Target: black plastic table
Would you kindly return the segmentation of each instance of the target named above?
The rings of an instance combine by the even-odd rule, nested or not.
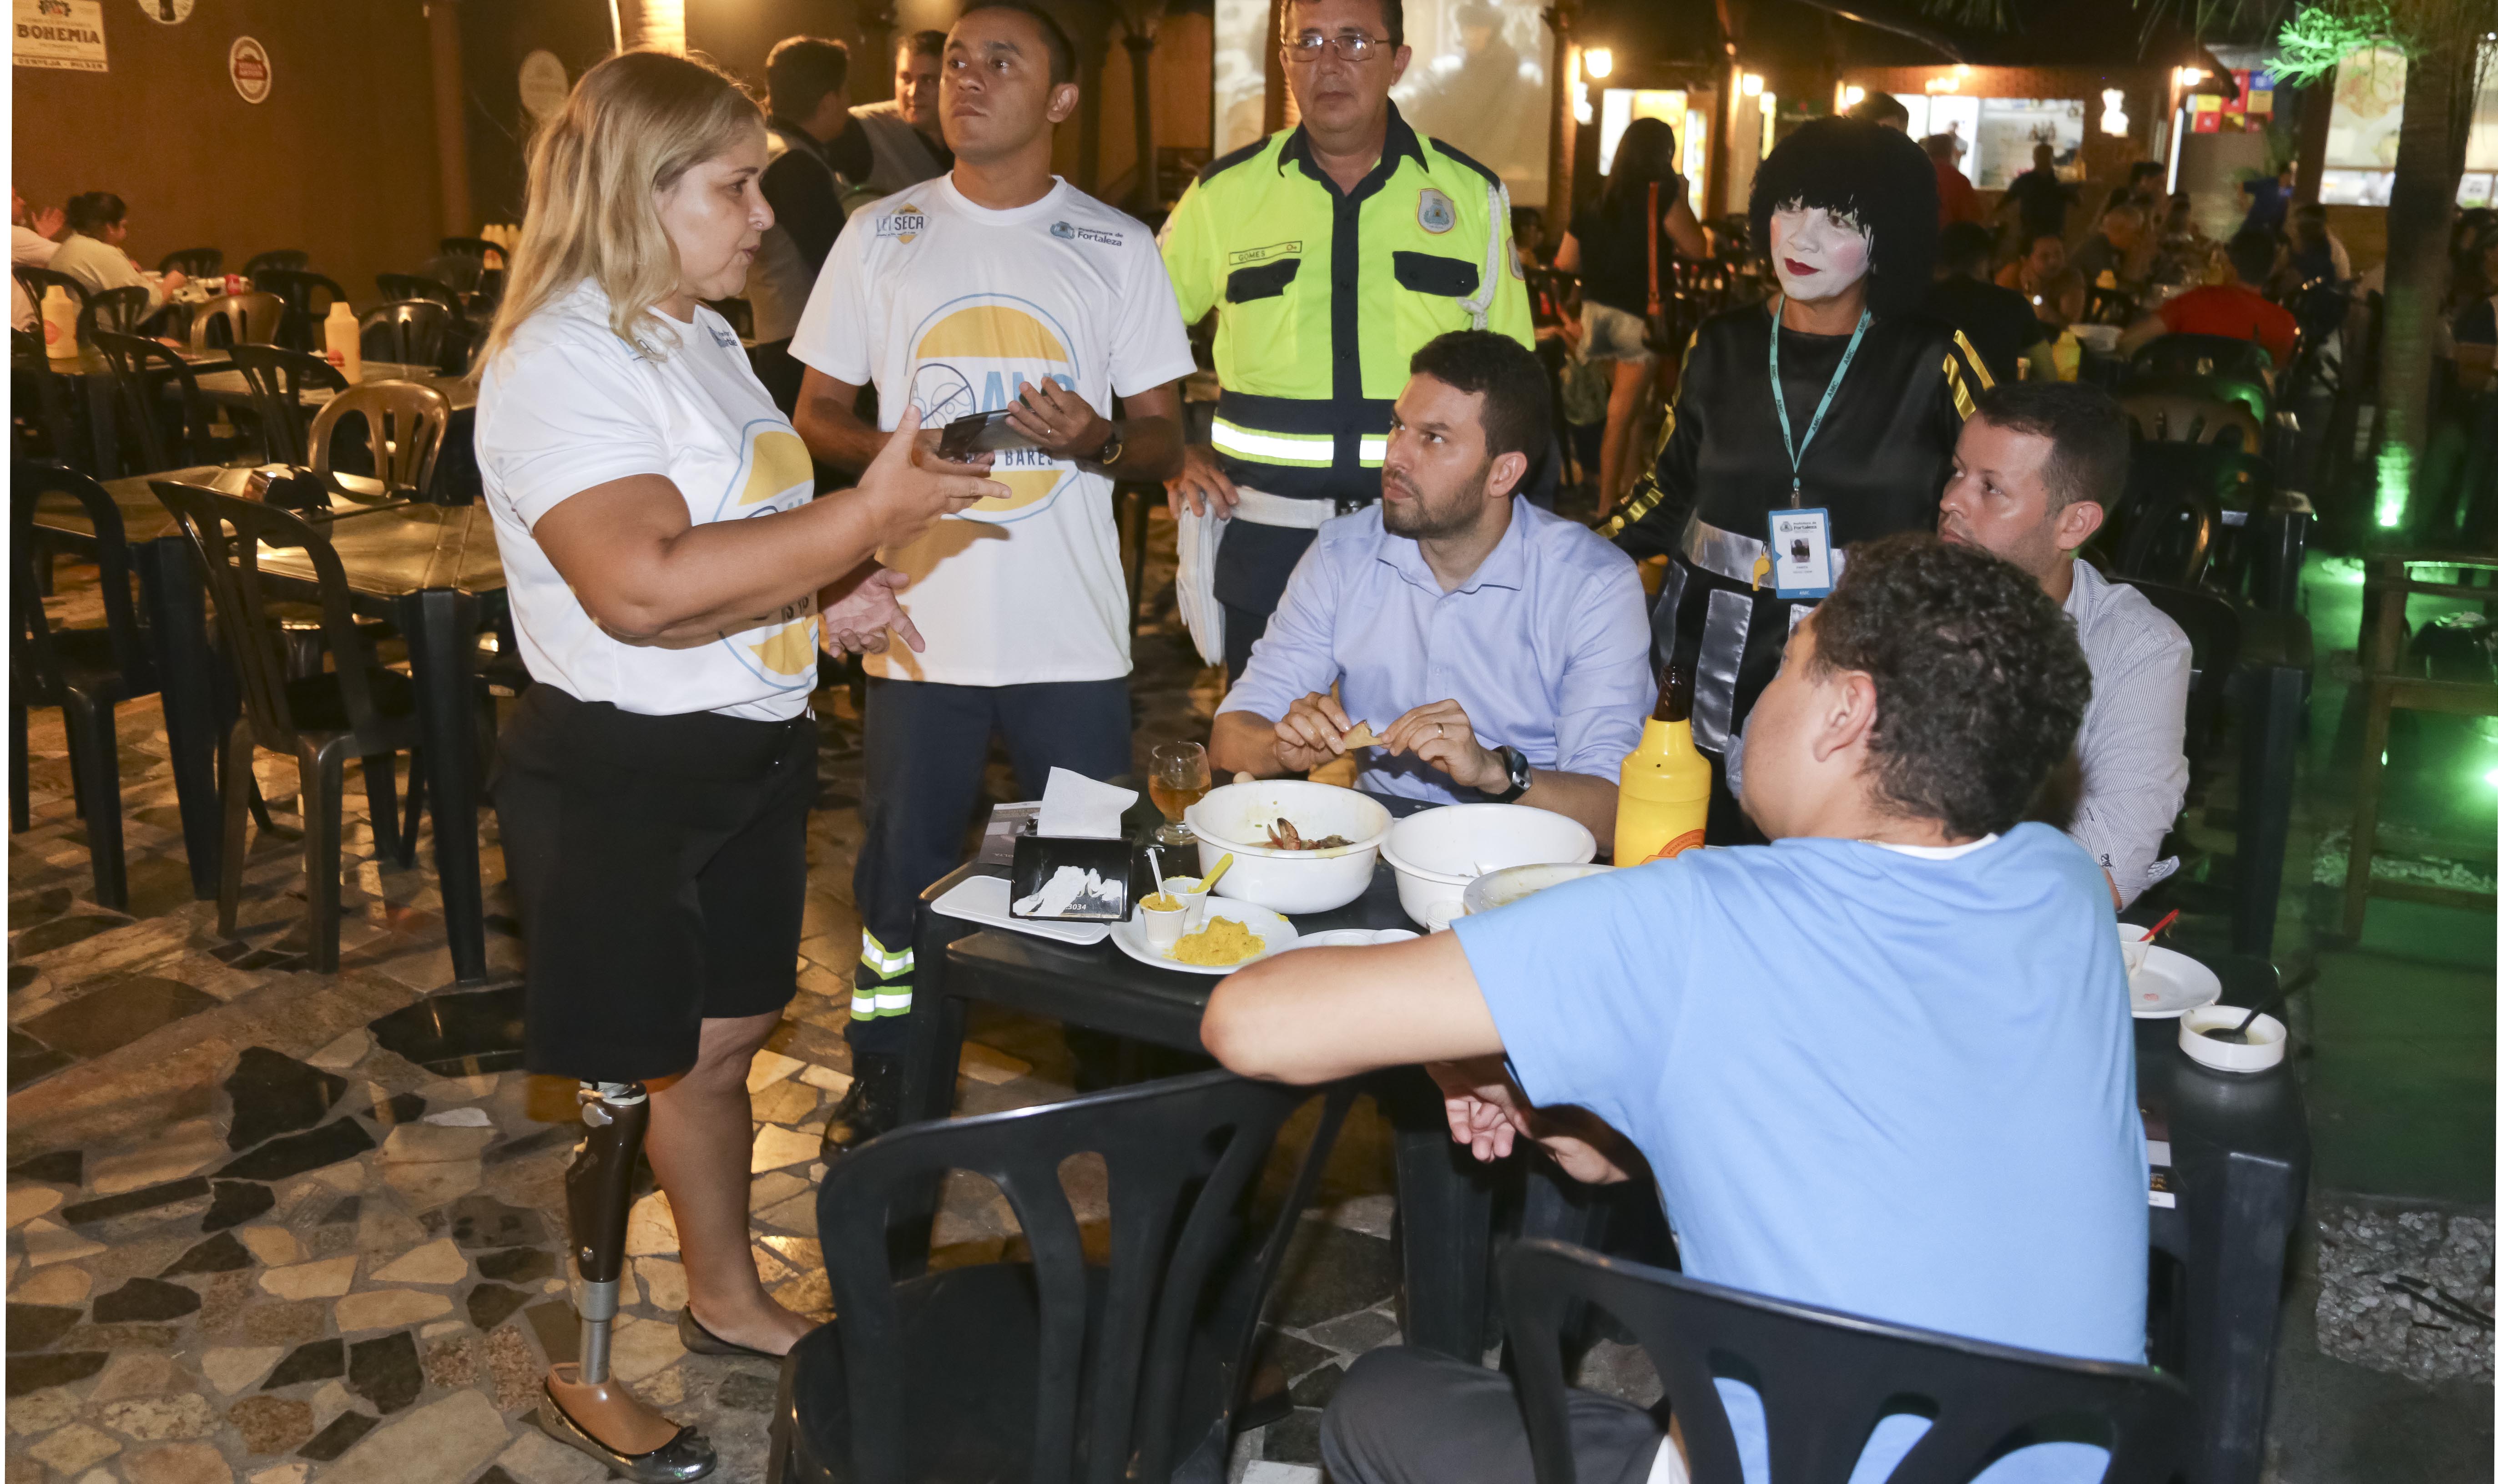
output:
[[[2258,1478],[2289,1238],[2302,1209],[2310,1147],[2301,1104],[2288,1067],[2253,1077],[2208,1072],[2182,1055],[2174,1020],[2142,1020],[2135,1022],[2138,1098],[2171,1145],[2177,1207],[2152,1210],[2152,1243],[2183,1269],[2162,1364],[2172,1365],[2196,1391],[2202,1423],[2195,1484],[2251,1484]],[[928,907],[965,878],[1005,868],[971,863],[923,892],[915,931],[915,1005],[905,1067],[904,1118],[913,1121],[951,1115],[967,1002],[977,1000],[1161,1046],[1202,1052],[1197,1029],[1217,978],[1156,968],[1129,958],[1108,942],[1083,948],[939,916]],[[1489,1172],[1449,1138],[1438,1091],[1417,1068],[1384,1075],[1374,1085],[1393,1129],[1405,1280],[1407,1341],[1468,1360],[1480,1359],[1488,1333],[1493,1183]],[[1585,1191],[1534,1159],[1526,1194],[1526,1232],[1574,1240],[1571,1223],[1584,1218]],[[1413,926],[1395,903],[1393,873],[1383,862],[1365,896],[1335,913],[1294,916],[1302,931]],[[2249,980],[2229,987],[2232,1003],[2268,990]]]
[[[502,571],[487,507],[397,504],[369,507],[340,502],[326,527],[347,577],[355,612],[391,621],[407,644],[418,703],[445,924],[456,976],[464,984],[485,979],[484,918],[476,819],[483,768],[473,701],[474,647],[481,619],[504,601]],[[219,695],[220,661],[209,639],[203,583],[187,543],[149,487],[152,479],[178,480],[240,496],[253,469],[201,466],[104,483],[121,512],[159,658],[168,744],[194,893],[204,899],[216,895],[223,832],[214,758],[231,702]],[[319,596],[308,560],[300,552],[264,552],[258,565],[265,586],[279,597],[309,600]],[[94,537],[82,515],[39,507],[36,524],[72,550]]]

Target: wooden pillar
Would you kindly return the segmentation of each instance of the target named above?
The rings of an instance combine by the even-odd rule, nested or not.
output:
[[[870,5],[863,9],[858,22],[862,43],[862,60],[873,59],[868,74],[863,78],[855,65],[852,69],[850,94],[859,103],[887,101],[894,97],[893,82],[896,70],[896,17],[891,5]]]
[[[1130,54],[1134,101],[1137,152],[1136,178],[1126,210],[1141,217],[1159,210],[1159,179],[1151,79],[1151,57],[1157,41],[1151,16],[1143,21],[1128,20],[1123,43]]]
[[[443,235],[467,236],[475,234],[478,224],[473,218],[469,180],[464,109],[465,93],[462,68],[459,0],[428,0],[425,11],[428,22]]]
[[[1263,130],[1269,135],[1289,126],[1297,117],[1281,50],[1283,20],[1293,0],[1269,0],[1269,15],[1264,64],[1265,86]]]
[[[1571,83],[1575,76],[1575,49],[1571,35],[1579,8],[1576,0],[1556,0],[1542,13],[1552,38],[1551,95],[1548,122],[1548,191],[1545,214],[1547,242],[1556,243],[1569,223],[1573,197],[1576,134]]]
[[[2326,154],[2328,130],[2338,69],[2329,69],[2300,88],[2296,142],[2296,173],[2292,204],[2299,206],[2315,205],[2319,200]]]

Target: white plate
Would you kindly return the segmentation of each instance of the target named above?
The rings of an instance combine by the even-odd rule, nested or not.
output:
[[[1329,947],[1353,947],[1371,946],[1411,940],[1419,935],[1407,929],[1338,929],[1297,936],[1296,948]]]
[[[966,879],[931,905],[934,912],[981,924],[1078,946],[1097,945],[1111,933],[1109,924],[1103,922],[1063,922],[1052,919],[1025,919],[1010,916],[1010,887],[1007,878],[977,875]]]
[[[1206,919],[1223,918],[1238,922],[1265,943],[1264,951],[1238,963],[1219,966],[1194,965],[1178,961],[1150,947],[1141,919],[1135,918],[1111,925],[1110,941],[1130,957],[1154,966],[1179,972],[1220,976],[1297,946],[1300,937],[1285,917],[1248,902],[1217,897],[1207,904]]]
[[[2132,1015],[2138,1018],[2174,1018],[2193,1009],[2218,1001],[2222,984],[2210,969],[2194,959],[2154,944],[2142,968],[2130,978]]]

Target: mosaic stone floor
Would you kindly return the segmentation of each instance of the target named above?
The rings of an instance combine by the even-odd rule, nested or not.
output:
[[[125,914],[95,906],[57,712],[35,712],[30,746],[34,827],[10,839],[6,1483],[143,1484],[579,1484],[606,1473],[537,1428],[535,1378],[577,1342],[564,1278],[560,1175],[578,1129],[571,1085],[516,1070],[521,963],[491,812],[481,819],[490,911],[488,985],[454,985],[431,869],[376,861],[361,791],[350,780],[341,969],[330,977],[305,972],[293,764],[264,753],[257,772],[279,829],[252,843],[239,942],[218,939],[213,903],[191,900],[155,705],[125,706],[118,728],[132,903]],[[847,694],[821,694],[823,791],[811,824],[811,884],[797,1000],[749,1080],[757,1128],[752,1197],[757,1267],[784,1304],[821,1314],[830,1301],[813,1236],[819,1127],[849,1080],[842,1029],[858,934],[849,883],[859,827],[857,726]],[[1314,1478],[1316,1418],[1346,1358],[1394,1336],[1387,1145],[1374,1121],[1356,1118],[1293,1261],[1268,1354],[1298,1407],[1242,1441],[1233,1473],[1276,1483]],[[653,1191],[633,1209],[627,1307],[615,1336],[616,1371],[644,1396],[703,1428],[721,1450],[721,1479],[759,1480],[777,1368],[769,1361],[687,1355],[672,1324],[686,1290],[665,1198]],[[1216,691],[1169,615],[1169,523],[1159,522],[1147,590],[1164,596],[1139,631],[1137,747],[1203,733]],[[1070,1097],[1073,1069],[1054,1024],[997,1016],[975,1020],[958,1106],[980,1113]],[[941,1262],[992,1256],[1012,1231],[993,1189],[950,1188],[937,1233]],[[56,616],[94,622],[94,594],[65,565]],[[991,795],[1017,797],[1002,763]]]

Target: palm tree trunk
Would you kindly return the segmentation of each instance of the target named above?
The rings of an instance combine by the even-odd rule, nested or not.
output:
[[[2418,48],[2408,60],[2395,177],[2387,210],[2387,242],[2379,415],[2386,435],[2378,464],[2373,525],[2382,532],[2401,530],[2411,509],[2414,478],[2422,471],[2435,388],[2434,340],[2450,268],[2447,246],[2453,202],[2459,181],[2459,142],[2455,137],[2456,94],[2473,77],[2467,47]]]

